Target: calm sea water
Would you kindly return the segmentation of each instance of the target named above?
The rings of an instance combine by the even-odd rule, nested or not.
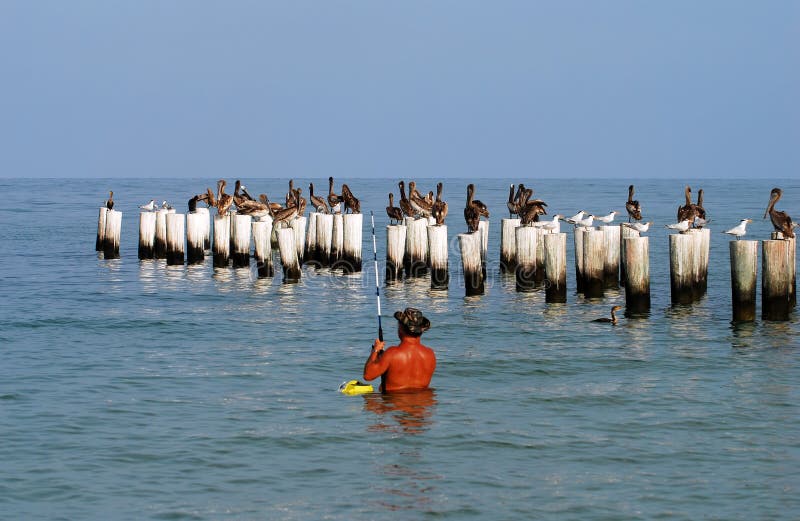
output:
[[[625,298],[614,291],[598,302],[574,295],[574,272],[570,269],[568,304],[546,305],[543,293],[516,294],[513,281],[497,275],[499,225],[509,182],[525,181],[556,213],[624,211],[627,180],[477,180],[477,197],[491,206],[490,281],[486,296],[465,299],[459,281],[459,256],[451,249],[451,290],[431,293],[426,279],[382,288],[387,337],[393,338],[391,312],[411,304],[421,308],[434,324],[424,341],[436,350],[439,362],[431,394],[345,397],[335,391],[343,380],[359,377],[376,329],[370,234],[364,231],[365,272],[347,277],[305,268],[301,285],[282,285],[279,278],[257,280],[254,269],[212,269],[210,262],[187,268],[136,260],[138,206],[153,198],[181,204],[215,180],[0,180],[6,203],[0,210],[2,313],[0,317],[0,516],[9,519],[608,519],[800,519],[800,358],[797,320],[731,326],[727,237],[719,232],[752,217],[748,238],[767,238],[771,226],[761,218],[772,186],[782,186],[786,198],[777,206],[800,217],[800,181],[678,180],[640,182],[636,189],[647,219],[657,221],[651,236],[652,313],[648,319],[624,320],[616,327],[589,322]],[[703,190],[713,232],[708,295],[690,307],[670,307],[666,223],[673,222],[686,183]],[[105,261],[94,252],[97,209],[111,188],[124,217],[120,260]],[[394,180],[348,180],[365,209],[377,211],[379,258],[383,259],[386,194],[397,187]],[[467,179],[445,182],[451,236],[464,230],[461,208]],[[285,194],[286,180],[248,179],[250,193]],[[418,180],[427,191],[436,181]]]

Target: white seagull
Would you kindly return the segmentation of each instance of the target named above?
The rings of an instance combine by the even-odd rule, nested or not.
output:
[[[643,233],[648,231],[651,224],[653,224],[652,222],[640,223],[622,223],[623,226],[631,228],[639,233]]]
[[[582,219],[575,222],[575,226],[578,227],[592,227],[593,223],[594,217],[591,213],[588,216]]]
[[[751,223],[753,221],[750,219],[741,219],[740,224],[735,227],[723,232],[727,234],[734,235],[738,241],[741,236],[743,236],[746,234],[746,227],[747,223]]]
[[[586,211],[582,210],[575,215],[569,218],[563,219],[567,222],[571,224],[576,224],[576,222],[581,220],[584,218],[585,212]]]
[[[151,199],[148,204],[139,206],[140,209],[147,211],[154,211],[156,207],[153,199]]]
[[[542,228],[552,233],[560,233],[560,224],[559,220],[563,219],[563,215],[558,214],[553,217],[552,221],[544,221],[534,222],[532,226]]]
[[[172,206],[168,204],[166,200],[162,201],[161,209],[164,209],[169,210],[174,208]]]
[[[608,214],[609,215],[603,216],[594,216],[594,219],[601,222],[606,224],[610,224],[614,220],[615,216],[618,212],[617,211],[613,211]]]
[[[690,225],[690,220],[685,219],[680,222],[673,224],[665,225],[668,229],[676,230],[682,233],[688,230]]]
[[[710,222],[711,222],[711,219],[707,220],[702,218],[698,216],[695,216],[693,223],[694,227],[697,228],[702,228]]]

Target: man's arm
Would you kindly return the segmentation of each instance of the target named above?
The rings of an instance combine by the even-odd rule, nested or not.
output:
[[[388,368],[388,359],[383,350],[385,343],[376,339],[372,347],[372,351],[364,366],[363,377],[366,381],[372,380],[382,375]]]

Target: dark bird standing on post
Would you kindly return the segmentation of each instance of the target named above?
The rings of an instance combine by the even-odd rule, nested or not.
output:
[[[341,213],[341,209],[337,212],[337,205],[342,202],[342,197],[334,193],[333,186],[334,184],[333,177],[329,177],[329,188],[328,203],[331,209],[331,213],[337,213]]]
[[[775,205],[782,195],[782,190],[779,188],[773,188],[771,192],[769,203],[764,215],[764,219],[769,215],[775,231],[782,233],[784,238],[794,238],[793,224],[790,216],[783,211],[774,210]]]
[[[330,213],[324,198],[314,195],[314,187],[313,183],[310,183],[309,188],[309,197],[313,207],[317,212],[326,214]]]
[[[633,200],[634,192],[634,185],[630,185],[628,191],[628,199],[626,203],[626,209],[629,216],[629,224],[632,219],[639,222],[642,218],[641,211],[641,206],[638,200]]]
[[[226,186],[226,181],[222,179],[218,181],[218,190],[216,200],[216,206],[218,215],[225,215],[228,211],[233,203],[234,197],[229,194],[225,194],[224,190]]]
[[[691,188],[688,186],[686,186],[685,191],[685,206],[678,206],[677,217],[677,221],[680,222],[687,220],[691,223],[694,219],[697,214],[696,205],[693,204],[691,200]]]
[[[519,213],[521,226],[527,226],[539,221],[539,215],[546,215],[546,208],[547,205],[543,200],[539,199],[530,200],[530,198],[533,194],[533,190],[529,188],[525,190],[524,198],[521,200]]]
[[[106,202],[105,205],[108,210],[113,210],[114,203],[113,196],[113,191],[109,191],[109,198]]]
[[[344,211],[350,210],[350,213],[356,214],[360,213],[360,201],[354,196],[352,192],[349,188],[347,184],[342,184],[342,199],[344,203]]]
[[[393,193],[388,193],[389,201],[389,206],[386,207],[386,211],[388,216],[390,220],[390,226],[394,220],[396,222],[399,224],[403,222],[403,213],[400,207],[394,207],[394,198]]]
[[[442,200],[443,184],[444,183],[440,182],[437,185],[437,191],[435,200],[431,208],[431,214],[436,221],[436,225],[439,226],[443,225],[448,212],[448,204]]]
[[[402,180],[398,183],[400,194],[400,200],[399,204],[402,211],[407,217],[416,218],[416,213],[412,207],[410,202],[406,196],[405,189],[405,184]]]
[[[471,233],[478,231],[480,218],[481,214],[478,206],[476,206],[474,199],[474,185],[470,183],[467,188],[467,199],[464,211],[464,216],[467,226],[468,232]]]

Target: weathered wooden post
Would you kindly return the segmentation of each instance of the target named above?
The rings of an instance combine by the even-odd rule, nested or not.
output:
[[[731,269],[732,313],[732,319],[736,322],[754,321],[756,317],[756,297],[757,275],[758,241],[744,241],[734,240],[729,242]]]
[[[483,273],[481,267],[481,235],[479,231],[475,231],[477,232],[458,234],[461,253],[466,296],[483,295],[485,290]]]
[[[304,263],[305,243],[305,239],[307,219],[305,216],[300,216],[293,219],[290,224],[295,234],[295,245],[297,249],[297,254],[300,264]]]
[[[710,245],[710,236],[711,230],[708,228],[692,229],[688,233],[694,236],[695,244],[695,261],[694,265],[695,269],[693,285],[693,299],[698,300],[706,293]]]
[[[599,227],[603,234],[604,240],[605,257],[604,262],[604,287],[611,289],[619,287],[620,244],[620,227],[608,225]]]
[[[229,215],[214,215],[213,251],[213,267],[227,267],[229,263],[230,253],[230,232]]]
[[[793,307],[792,300],[792,281],[794,254],[794,239],[774,239],[762,242],[762,320],[784,321],[788,320]]]
[[[510,273],[514,272],[516,265],[516,236],[515,229],[520,226],[521,219],[501,219],[501,240],[500,263],[500,271]]]
[[[449,284],[448,257],[448,248],[447,225],[427,225],[428,248],[430,260],[431,278],[431,289],[436,290],[443,289],[447,289]]]
[[[535,288],[534,274],[536,270],[537,229],[530,226],[520,226],[515,229],[516,241],[515,247],[516,255],[516,266],[515,270],[516,288],[517,292],[532,292]]]
[[[671,300],[672,304],[690,304],[693,300],[693,288],[695,269],[695,246],[696,242],[693,235],[677,233],[669,235]]]
[[[155,251],[153,256],[157,259],[166,259],[167,253],[167,234],[166,215],[170,212],[166,209],[163,208],[156,211]]]
[[[183,265],[184,261],[185,227],[185,218],[184,214],[172,213],[167,213],[165,217],[167,234],[166,233],[167,250],[166,254],[167,258],[167,265]]]
[[[553,233],[543,235],[545,266],[545,291],[546,295],[545,299],[547,303],[567,303],[567,294],[566,273],[567,269],[566,250],[566,233]]]
[[[197,217],[201,224],[198,224],[202,232],[203,242],[202,246],[204,251],[210,250],[211,246],[210,240],[211,236],[210,231],[210,213],[208,207],[197,207],[195,213],[198,215],[203,217]],[[187,234],[188,232],[188,221],[187,223]]]
[[[96,243],[96,251],[104,251],[104,239],[106,218],[106,214],[108,210],[107,207],[104,206],[99,208]]]
[[[353,273],[362,271],[362,244],[363,222],[363,214],[346,214],[342,216],[343,220],[343,271],[346,273]]]
[[[150,259],[154,259],[154,249],[156,225],[156,213],[152,212],[140,212],[139,232],[138,253],[138,258],[142,260]]]
[[[271,237],[272,229],[272,218],[268,216],[252,222],[252,231],[254,242],[256,265],[259,278],[271,277],[274,276],[274,269],[272,261]]]
[[[205,229],[208,224],[208,214],[197,211],[186,214],[186,230],[187,248],[186,250],[187,264],[191,264],[202,263],[204,259],[205,233]]]
[[[584,256],[583,252],[584,246],[584,227],[575,227],[573,230],[574,254],[576,289],[577,293],[584,293]]]
[[[544,237],[546,235],[551,233],[550,231],[540,227],[535,227],[536,233],[536,245],[535,260],[536,268],[534,272],[533,277],[536,286],[540,286],[544,282],[546,273],[545,268]]]
[[[629,237],[622,240],[625,256],[624,263],[626,267],[624,285],[626,302],[625,315],[629,317],[650,312],[650,292],[649,253],[649,237]]]
[[[114,210],[107,210],[105,226],[103,247],[104,259],[115,259],[120,257],[119,250],[121,230],[122,212]]]
[[[334,216],[330,214],[318,214],[316,217],[316,248],[319,261],[322,267],[331,267],[331,252],[332,242],[333,220]]]
[[[405,253],[406,235],[406,225],[388,225],[386,228],[386,242],[387,246],[386,251],[386,259],[385,280],[388,282],[402,278],[403,266],[403,261]]]
[[[318,262],[318,256],[316,248],[316,225],[318,212],[310,212],[308,218],[305,242],[304,262],[309,263]]]
[[[278,243],[282,266],[283,274],[283,283],[298,283],[301,277],[301,271],[299,262],[297,256],[297,251],[295,243],[295,234],[293,228],[283,228],[278,231]],[[329,222],[332,226],[332,221]]]
[[[246,215],[236,214],[231,217],[236,221],[233,231],[234,235],[233,240],[234,247],[232,255],[232,259],[233,267],[238,268],[248,267],[250,262],[251,224],[251,215]]]
[[[487,270],[486,266],[487,260],[488,243],[489,231],[489,221],[480,220],[478,230],[481,235],[481,265],[482,275],[485,280],[487,274]]]
[[[625,239],[639,237],[640,233],[631,227],[620,224],[620,281],[624,286],[626,278],[625,272],[626,268],[625,264],[626,260],[625,247]]]
[[[584,297],[591,298],[602,298],[604,294],[604,277],[605,253],[604,249],[605,243],[603,232],[590,227],[585,227],[583,233],[583,253],[584,287]]]
[[[344,255],[343,251],[344,247],[344,216],[341,214],[334,214],[333,217],[332,236],[331,243],[331,267],[344,269]]]
[[[424,218],[416,219],[406,217],[405,221],[406,227],[406,241],[404,261],[404,267],[406,278],[417,277],[424,276],[427,271],[428,254],[427,249],[427,232],[428,220]]]

